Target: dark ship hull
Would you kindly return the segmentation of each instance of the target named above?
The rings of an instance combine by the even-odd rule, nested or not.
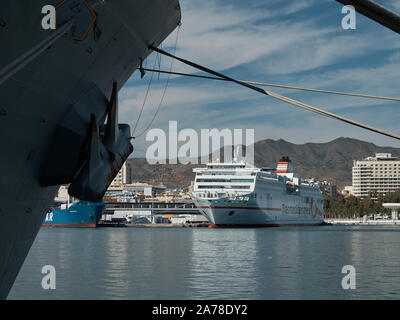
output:
[[[111,118],[110,113],[113,97],[145,58],[150,54],[149,45],[158,46],[180,23],[180,10],[178,0],[120,0],[114,1],[66,0],[62,1],[38,0],[2,0],[0,4],[0,41],[2,48],[0,55],[0,71],[7,76],[0,79],[0,289],[0,298],[6,298],[53,200],[59,184],[72,183],[74,193],[84,200],[91,201],[99,198],[123,161],[133,149],[127,141],[130,128],[110,125],[107,129],[120,131],[121,141],[110,133],[111,144],[107,139],[107,133],[99,136],[99,125]],[[43,30],[41,23],[43,18],[42,7],[49,4],[57,6],[57,24],[67,23],[69,18],[73,18],[74,27],[30,61],[13,73],[2,72],[20,57],[42,42],[56,30]],[[58,147],[65,143],[76,147],[75,158],[70,158],[71,150]],[[99,172],[106,172],[103,179],[95,180]],[[62,17],[58,20],[58,12],[63,13]]]

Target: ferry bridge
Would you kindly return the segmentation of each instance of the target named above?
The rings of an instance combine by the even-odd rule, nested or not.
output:
[[[121,211],[133,211],[131,212],[140,211],[151,211],[151,214],[160,214],[177,215],[190,214],[192,215],[201,214],[199,210],[193,202],[171,202],[167,203],[161,202],[106,202],[106,206],[104,212],[105,214],[110,213]]]

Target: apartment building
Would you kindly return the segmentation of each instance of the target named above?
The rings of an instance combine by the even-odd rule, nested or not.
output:
[[[352,195],[362,198],[366,197],[371,192],[376,192],[380,194],[383,194],[400,189],[400,160],[389,153],[376,153],[374,157],[368,157],[362,160],[354,160],[352,170]]]

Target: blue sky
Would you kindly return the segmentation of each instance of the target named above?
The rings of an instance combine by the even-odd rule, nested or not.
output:
[[[181,0],[182,16],[182,25],[179,32],[177,55],[239,79],[331,90],[400,97],[400,36],[357,13],[356,30],[342,30],[341,23],[343,16],[341,3],[331,0]],[[171,77],[162,107],[152,126],[167,131],[169,119],[178,121],[178,129],[191,128],[195,130],[217,128],[254,128],[256,140],[281,138],[294,143],[325,142],[344,136],[372,142],[379,145],[400,147],[400,141],[373,133],[303,110],[230,83],[180,77]],[[270,88],[269,90],[390,132],[400,134],[400,103],[332,95],[300,92],[283,89]],[[136,72],[120,92],[120,122],[128,123],[134,128],[151,76],[149,72],[143,80]],[[134,135],[140,133],[150,122],[156,110],[166,83],[166,76],[154,76],[148,98],[140,121]],[[144,156],[148,144],[144,135],[135,140],[135,157]],[[174,61],[173,70],[179,72],[198,73],[198,71]],[[400,13],[400,1],[388,0],[378,2]],[[172,53],[176,37],[176,31],[163,43],[163,47]],[[161,57],[161,69],[168,70],[171,62],[167,57]],[[154,66],[155,56],[154,52],[145,63],[149,68]]]

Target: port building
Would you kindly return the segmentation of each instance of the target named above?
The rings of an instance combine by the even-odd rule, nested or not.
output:
[[[111,187],[116,187],[123,186],[123,185],[131,183],[132,178],[131,175],[131,167],[129,162],[125,162],[118,173],[114,179],[111,184]]]

